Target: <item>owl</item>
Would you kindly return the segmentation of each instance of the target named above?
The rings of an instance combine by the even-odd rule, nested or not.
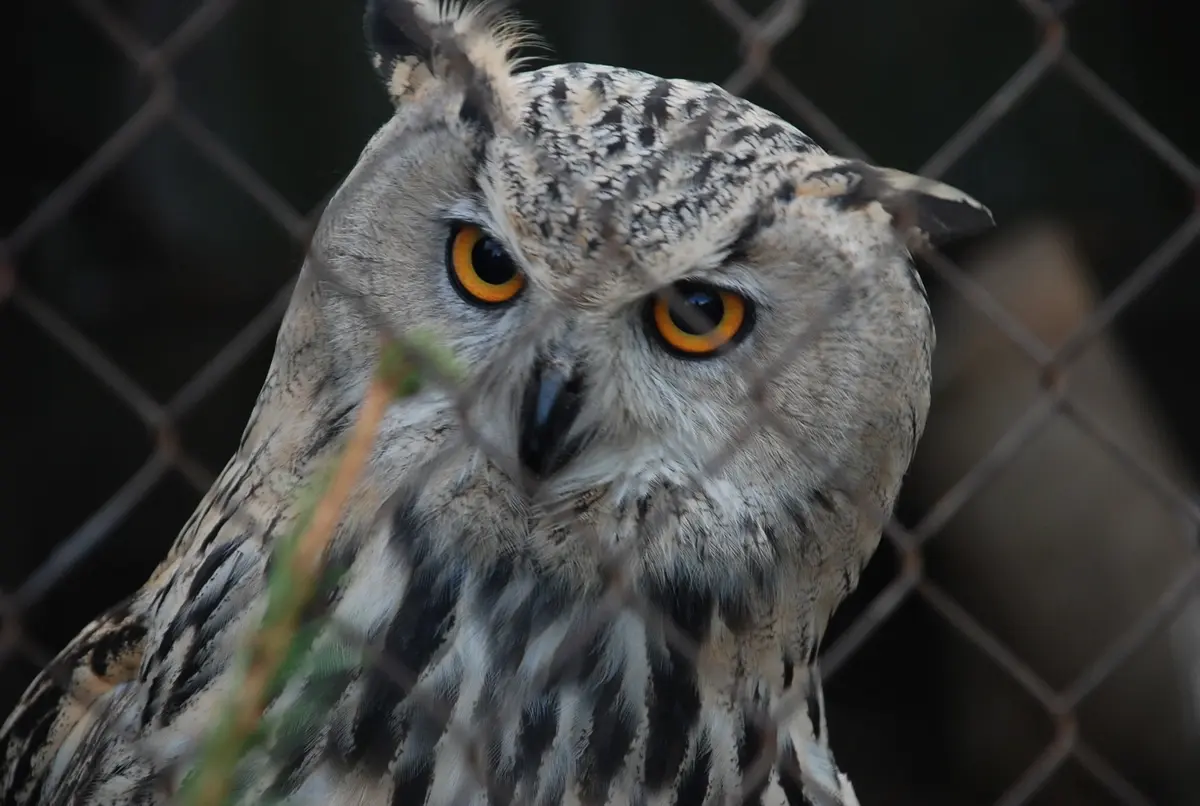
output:
[[[84,806],[172,803],[207,732],[239,683],[238,652],[263,616],[272,548],[298,516],[302,490],[333,455],[356,417],[380,353],[381,334],[425,333],[454,357],[461,383],[431,383],[391,404],[330,544],[329,563],[341,570],[311,608],[315,664],[289,677],[263,716],[268,736],[239,762],[235,802],[343,806],[486,804],[857,804],[854,789],[831,755],[816,654],[829,619],[875,549],[928,415],[934,325],[908,246],[979,232],[993,223],[987,209],[955,188],[829,154],[786,121],[713,85],[586,63],[529,67],[515,57],[528,31],[500,8],[409,0],[373,0],[364,27],[393,110],[324,212],[277,338],[273,361],[235,453],[144,587],[84,630],[31,686],[0,735],[3,803]],[[274,720],[299,708],[316,719]]]

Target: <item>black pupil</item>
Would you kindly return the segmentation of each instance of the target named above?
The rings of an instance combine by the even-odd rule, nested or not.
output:
[[[516,272],[514,264],[498,242],[487,236],[483,236],[472,247],[471,257],[473,270],[482,281],[491,285],[503,285],[512,279]]]
[[[692,335],[706,335],[716,328],[723,318],[724,308],[721,296],[717,291],[705,287],[676,287],[675,294],[684,305],[682,306],[672,298],[670,315],[674,324],[683,332]],[[680,310],[681,306],[687,309]]]

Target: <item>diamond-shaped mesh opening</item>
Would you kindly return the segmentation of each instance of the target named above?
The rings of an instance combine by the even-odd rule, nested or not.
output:
[[[10,303],[0,314],[0,341],[10,348],[0,350],[0,373],[5,379],[4,392],[0,397],[0,456],[0,509],[3,513],[3,561],[0,565],[0,588],[13,592],[36,570],[56,544],[103,505],[148,458],[153,446],[146,429],[113,391],[69,353],[45,335],[26,314]],[[105,429],[96,429],[94,417],[106,423]]]
[[[53,194],[69,194],[73,186],[67,180],[87,166],[105,162],[105,151],[125,151],[136,142],[142,116],[138,114],[150,97],[151,82],[139,73],[130,59],[72,4],[29,4],[24,26],[14,26],[3,57],[20,112],[5,117],[5,152],[0,157],[0,173],[10,180],[0,205],[0,226],[9,234]],[[32,36],[16,35],[22,27],[27,31],[53,31],[53,47]]]
[[[910,743],[910,764],[922,770],[923,795],[937,802],[994,803],[1054,739],[1055,724],[1037,699],[1016,680],[1011,673],[960,632],[957,627],[932,611],[926,602],[916,598],[908,605],[915,613],[923,640],[920,652],[910,654],[906,645],[889,654],[892,669],[902,658],[911,657],[906,670],[896,670],[910,682],[894,693],[891,702],[901,704],[896,732]],[[876,793],[877,802],[886,800],[886,789]],[[879,710],[898,710],[882,701]],[[912,692],[912,701],[905,701],[906,690]],[[877,670],[888,661],[881,658],[876,665]]]
[[[362,40],[361,8],[356,4],[319,4],[301,15],[287,0],[236,3],[213,30],[179,58],[174,68],[180,101],[196,119],[294,209],[304,214],[313,209],[351,167],[365,143],[389,111],[387,100],[381,96],[370,64],[360,49],[344,45]],[[249,76],[244,68],[247,62],[256,66]]]
[[[295,271],[300,249],[258,204],[214,167],[171,126],[153,130],[137,148],[67,214],[32,244],[28,257],[20,262],[20,280],[63,314],[156,399],[167,400],[266,303]],[[145,232],[146,237],[130,238],[129,232]]]
[[[799,91],[867,153],[883,164],[914,168],[944,142],[1031,56],[1037,44],[1027,16],[1010,0],[982,0],[966,5],[950,0],[920,0],[902,5],[874,0],[853,0],[835,5],[811,2],[802,23],[774,49],[771,62],[778,76],[764,79],[748,95],[752,100],[788,116],[788,91]],[[814,122],[802,114],[793,120],[804,131],[815,132]],[[842,150],[837,142],[826,143],[833,150]],[[913,53],[917,41],[925,55]],[[889,122],[885,128],[877,126],[881,117]],[[863,18],[875,23],[863,26]]]
[[[1136,7],[1098,2],[1081,2],[1074,5],[1066,16],[1072,52],[1093,71],[1123,100],[1154,122],[1152,127],[1169,141],[1178,144],[1190,137],[1188,110],[1179,104],[1173,84],[1157,79],[1163,75],[1185,75],[1188,65],[1188,30],[1184,19],[1173,15],[1186,11],[1182,6],[1161,17],[1140,15]],[[1143,49],[1130,47],[1130,32],[1154,43],[1154,47]]]
[[[1105,290],[1112,289],[1172,233],[1190,211],[1191,199],[1185,183],[1121,122],[1112,118],[1063,74],[1051,71],[983,134],[944,178],[961,184],[984,181],[997,186],[996,214],[1011,221],[1048,216],[1069,216]]]

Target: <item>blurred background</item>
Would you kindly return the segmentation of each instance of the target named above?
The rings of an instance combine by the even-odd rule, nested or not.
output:
[[[857,592],[839,611],[825,650],[832,743],[865,804],[1200,804],[1200,550],[1194,478],[1200,443],[1197,323],[1200,319],[1200,117],[1194,113],[1198,65],[1187,3],[1105,0],[525,0],[516,5],[553,46],[553,59],[613,62],[666,75],[718,82],[791,120],[831,150],[946,179],[990,205],[1000,224],[994,233],[948,252],[957,269],[925,267],[939,328],[935,396],[927,433],[896,513],[906,533],[882,546]],[[0,713],[7,713],[44,658],[145,580],[235,446],[270,360],[275,329],[304,250],[305,229],[390,110],[361,42],[361,2],[260,0],[12,0],[1,32],[7,143],[0,155],[0,586]]]

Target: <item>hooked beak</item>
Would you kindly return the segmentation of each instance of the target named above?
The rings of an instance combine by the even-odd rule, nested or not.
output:
[[[563,467],[578,451],[578,440],[567,441],[566,437],[580,410],[583,386],[581,374],[574,371],[565,371],[539,361],[524,392],[520,416],[518,457],[522,465],[536,477],[541,478],[551,475]]]

